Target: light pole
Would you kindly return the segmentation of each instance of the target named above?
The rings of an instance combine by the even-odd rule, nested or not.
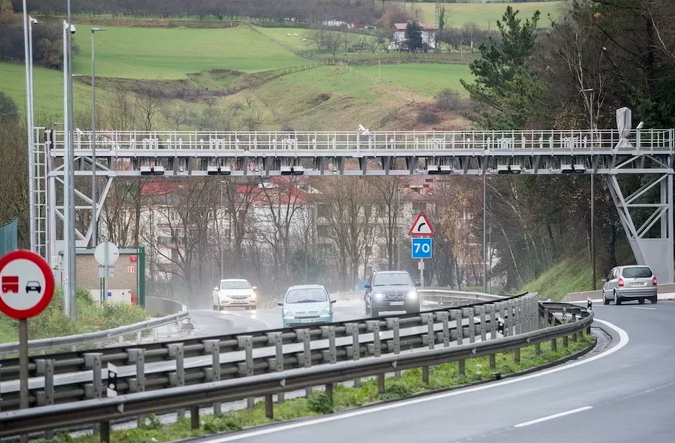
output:
[[[91,226],[91,246],[94,247],[97,245],[97,192],[96,173],[97,169],[96,148],[96,119],[95,96],[95,33],[97,32],[108,31],[104,28],[93,27],[91,30],[91,77],[92,99],[91,122],[92,157],[92,203]]]
[[[64,313],[71,319],[76,319],[76,248],[75,215],[74,168],[73,135],[73,108],[72,91],[73,87],[72,70],[72,36],[75,32],[75,28],[72,23],[71,8],[71,1],[67,0],[67,20],[63,22],[64,84],[64,181],[64,264],[63,270],[65,274],[63,279]]]
[[[482,255],[483,263],[483,279],[484,293],[487,293],[487,271],[488,273],[487,264],[487,253],[486,230],[486,182],[487,170],[484,170],[483,175],[483,239],[483,251]]]
[[[27,10],[26,0],[23,0],[22,4],[23,8],[24,32],[24,50],[26,77],[26,105],[27,127],[27,139],[29,194],[29,242],[31,251],[35,251],[37,245],[35,219],[36,220],[34,195],[35,177],[33,147],[34,143],[33,136],[34,119],[33,100],[33,75],[32,70],[33,66],[32,53],[32,25],[37,24],[37,20],[29,16]]]
[[[594,176],[593,171],[591,168],[590,183],[590,207],[591,215],[590,213],[591,223],[591,250],[592,272],[592,289],[596,291],[596,261],[595,252],[594,229]],[[593,98],[594,89],[590,88],[581,90],[585,97],[588,92],[589,112],[589,124],[591,133],[590,140],[592,145],[594,138],[594,131]]]

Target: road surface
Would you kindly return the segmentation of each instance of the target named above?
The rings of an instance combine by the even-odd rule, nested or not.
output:
[[[204,443],[223,443],[234,441],[250,443],[284,442],[303,443],[340,443],[348,441],[370,441],[436,443],[470,442],[475,443],[566,443],[573,441],[596,443],[672,443],[675,439],[675,302],[663,302],[657,305],[628,304],[620,306],[594,306],[598,322],[613,338],[608,350],[585,359],[531,375],[421,398],[367,408],[249,431],[192,440]]]

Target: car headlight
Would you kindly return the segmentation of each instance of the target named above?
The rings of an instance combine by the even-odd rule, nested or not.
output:
[[[412,290],[407,293],[407,297],[412,299],[416,299],[418,295],[416,290]]]
[[[327,308],[324,308],[320,315],[322,316],[326,316],[331,314],[331,308],[329,307],[325,307]]]
[[[288,309],[284,309],[283,312],[283,316],[286,317],[294,317],[293,313],[289,310]]]
[[[373,297],[379,300],[384,298],[385,296],[385,294],[383,293],[376,293],[372,295],[375,296]]]
[[[257,295],[255,291],[251,291],[250,297],[253,297],[251,298],[256,299],[257,297]]]

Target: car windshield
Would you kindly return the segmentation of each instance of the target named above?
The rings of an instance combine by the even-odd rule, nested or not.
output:
[[[247,280],[231,280],[229,281],[222,281],[221,284],[221,289],[251,289],[251,287]]]
[[[288,292],[286,298],[286,303],[300,303],[323,302],[328,301],[328,296],[325,290],[321,288],[303,288],[301,289],[293,289]]]
[[[381,273],[374,276],[373,282],[373,286],[412,286],[412,282],[408,274],[402,273]]]
[[[632,267],[630,268],[624,268],[622,272],[622,276],[626,278],[647,278],[652,276],[652,270],[648,267]]]

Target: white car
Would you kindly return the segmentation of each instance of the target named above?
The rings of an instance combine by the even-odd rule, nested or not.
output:
[[[214,288],[212,295],[212,304],[214,310],[221,310],[227,307],[242,307],[245,309],[255,310],[257,306],[257,296],[256,292],[257,287],[253,286],[245,279],[225,279],[220,281],[218,286]]]

